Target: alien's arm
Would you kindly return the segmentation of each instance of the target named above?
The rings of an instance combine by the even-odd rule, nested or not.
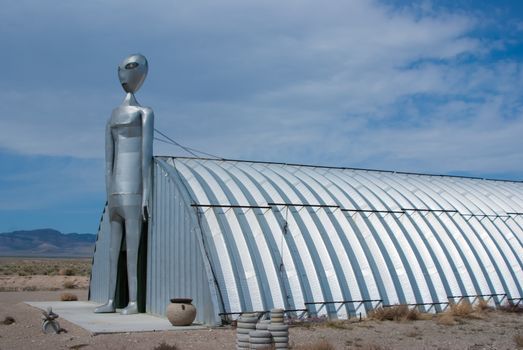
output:
[[[110,126],[110,121],[108,121],[106,127],[105,149],[106,169],[105,175],[106,187],[106,191],[108,197],[110,194],[111,181],[112,177],[114,157],[114,142]]]
[[[148,200],[150,195],[152,170],[151,166],[153,158],[154,117],[152,109],[146,107],[143,109],[142,120],[142,180],[143,186],[142,209],[142,214],[146,220],[145,208],[149,212]]]

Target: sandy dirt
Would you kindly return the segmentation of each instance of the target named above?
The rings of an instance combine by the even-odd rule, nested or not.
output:
[[[299,326],[290,328],[290,341],[295,349],[328,349],[324,348],[306,347],[324,339],[336,349],[467,349],[473,350],[486,349],[517,349],[516,340],[518,335],[523,336],[523,315],[496,311],[486,313],[483,319],[467,319],[454,326],[441,325],[433,320],[404,322],[382,321],[368,321],[349,323],[325,323],[308,327]],[[171,331],[98,335],[94,336],[79,327],[60,318],[61,326],[67,330],[66,334],[46,335],[41,332],[40,311],[23,303],[23,301],[57,301],[62,293],[70,290],[40,291],[0,292],[0,322],[8,315],[17,321],[10,325],[0,324],[0,349],[135,349],[153,349],[161,343],[176,345],[176,349],[235,349],[235,331],[231,328],[221,328],[193,331]],[[87,290],[73,290],[80,300],[87,300]]]
[[[72,293],[76,289],[87,289],[89,285],[89,277],[83,276],[58,276],[34,275],[32,276],[0,276],[0,291],[54,291],[62,289],[71,289]]]

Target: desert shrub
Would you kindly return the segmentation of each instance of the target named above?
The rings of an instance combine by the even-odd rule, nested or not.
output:
[[[63,301],[77,301],[78,299],[77,295],[72,293],[63,293],[62,295],[61,293],[60,300]]]
[[[21,289],[24,291],[36,291],[37,289],[37,287],[33,285],[34,286],[25,286]]]
[[[394,320],[397,313],[403,309],[399,306],[395,306],[391,307],[383,308],[385,307],[379,307],[370,311],[368,315],[369,320],[370,319],[382,321],[387,320]]]
[[[492,308],[489,306],[488,301],[485,300],[481,298],[481,300],[480,298],[475,306],[474,304],[474,311],[477,312],[481,312],[490,311]]]
[[[449,312],[453,316],[458,318],[479,319],[483,319],[485,315],[476,307],[473,307],[468,300],[465,299],[460,302],[456,304],[450,304],[446,312]]]
[[[463,300],[456,304],[450,304],[447,310],[438,316],[437,323],[443,325],[454,325],[458,323],[462,322],[462,319],[481,319],[485,316],[484,312],[490,309],[487,302],[480,300],[477,305],[473,307],[468,300]]]
[[[425,315],[415,308],[411,309],[405,304],[395,305],[387,307],[379,307],[375,309],[370,312],[368,318],[381,321],[387,320],[394,321],[409,321],[416,320],[425,319],[429,318],[429,315]]]
[[[25,264],[21,266],[20,265],[20,269],[18,273],[21,276],[29,276],[37,274],[38,268],[39,267],[28,264]]]
[[[62,268],[58,270],[58,275],[65,276],[70,276],[74,275],[73,269],[69,268]]]
[[[455,318],[450,311],[447,311],[437,316],[437,323],[441,325],[450,326],[458,324]]]
[[[15,323],[15,319],[14,318],[10,316],[6,316],[2,322],[5,325],[9,325]]]
[[[63,287],[66,289],[73,289],[77,287],[76,282],[77,281],[71,280],[65,280],[63,283]]]
[[[178,347],[175,345],[170,345],[164,342],[161,343],[152,350],[178,350]]]
[[[422,313],[416,308],[412,308],[414,309],[410,309],[408,313],[406,315],[406,320],[413,321],[417,320],[428,319],[432,318],[432,316],[426,313]]]
[[[450,304],[450,312],[451,312],[453,316],[462,317],[466,317],[470,315],[474,311],[472,306],[468,300],[465,299],[460,302],[456,304]]]
[[[335,350],[335,347],[326,340],[321,340],[311,344],[294,346],[293,349],[298,350]]]

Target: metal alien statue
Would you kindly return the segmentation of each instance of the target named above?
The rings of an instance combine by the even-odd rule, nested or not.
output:
[[[135,98],[134,94],[141,86],[145,79],[148,69],[148,64],[146,58],[139,54],[133,54],[124,59],[118,67],[118,75],[122,86],[127,94],[121,105],[113,110],[106,128],[106,185],[111,232],[110,233],[108,301],[103,305],[95,309],[94,313],[106,313],[115,312],[115,295],[118,259],[124,232],[127,257],[127,267],[129,298],[129,304],[120,312],[125,315],[138,313],[137,296],[137,273],[138,251],[143,221],[147,220],[148,210],[148,201],[151,183],[151,170],[154,121],[153,111],[149,108],[140,106]]]

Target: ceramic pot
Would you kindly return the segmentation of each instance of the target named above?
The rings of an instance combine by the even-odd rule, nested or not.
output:
[[[190,326],[195,319],[196,315],[196,308],[192,304],[192,298],[174,298],[170,300],[172,302],[167,306],[166,313],[167,317],[173,326]]]

